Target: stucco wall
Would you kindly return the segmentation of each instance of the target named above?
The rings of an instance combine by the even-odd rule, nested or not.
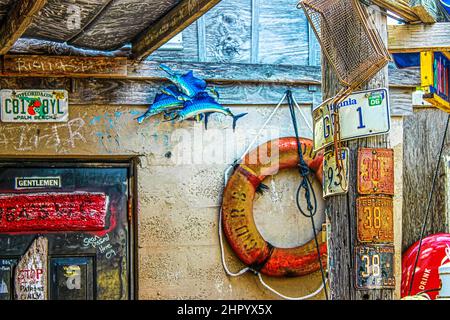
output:
[[[199,123],[187,122],[180,124],[162,123],[159,116],[139,126],[133,119],[144,111],[146,107],[108,106],[72,106],[70,108],[70,122],[63,124],[0,124],[0,155],[11,156],[21,155],[58,157],[65,156],[107,156],[140,155],[141,164],[138,169],[139,223],[139,299],[273,299],[273,295],[265,290],[254,275],[248,274],[238,278],[229,279],[222,270],[217,232],[218,210],[222,193],[223,173],[228,164],[241,155],[274,107],[245,107],[233,108],[234,113],[249,112],[247,116],[241,119],[235,132],[231,128],[231,119],[221,115],[213,116],[207,132]],[[272,242],[285,246],[294,246],[305,242],[313,236],[308,219],[299,216],[294,205],[294,192],[298,182],[295,170],[265,181],[272,189],[255,203],[255,218],[261,231]],[[283,279],[270,279],[266,281],[287,295],[303,295],[315,290],[320,284],[320,272],[307,277]],[[283,107],[274,117],[261,137],[258,144],[269,139],[293,134],[287,109]],[[236,270],[242,266],[226,245],[227,260],[232,270]],[[310,131],[298,112],[302,136],[311,137]],[[316,226],[320,228],[323,216],[318,215]],[[304,107],[305,114],[309,112],[309,107]]]
[[[241,119],[235,132],[231,128],[231,119],[221,115],[213,116],[206,132],[201,125],[194,122],[175,124],[162,122],[159,116],[139,126],[133,119],[144,111],[146,107],[108,106],[72,106],[70,108],[70,122],[63,124],[0,124],[0,154],[4,156],[45,156],[56,157],[97,156],[101,155],[110,157],[139,155],[141,162],[138,169],[139,225],[139,299],[272,299],[276,297],[263,288],[254,274],[247,274],[238,278],[228,278],[222,268],[217,232],[218,211],[223,185],[223,174],[228,164],[241,155],[271,112],[273,106],[232,108],[235,113],[248,112],[247,116]],[[299,216],[294,204],[294,193],[298,183],[298,173],[294,170],[268,179],[265,183],[270,187],[270,191],[255,201],[255,220],[261,232],[270,242],[287,247],[299,245],[312,238],[312,231],[308,219]],[[268,283],[286,295],[301,296],[316,290],[321,281],[320,272],[300,278],[267,279]],[[257,144],[276,137],[293,135],[288,111],[284,106],[273,118]],[[227,260],[232,270],[237,270],[243,266],[225,244]],[[311,138],[311,131],[298,112],[301,136]],[[401,119],[392,118],[395,136],[401,137]],[[399,152],[402,148],[401,139],[394,139],[390,142]],[[323,219],[323,215],[317,215],[316,226],[319,230]],[[303,107],[305,114],[309,114],[309,107]],[[321,192],[316,182],[316,190],[320,196]],[[315,298],[324,298],[322,293]]]

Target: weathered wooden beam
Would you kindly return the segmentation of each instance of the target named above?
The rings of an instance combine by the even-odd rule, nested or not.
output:
[[[420,67],[408,68],[402,69],[398,69],[390,65],[389,70],[389,83],[390,87],[394,87],[403,88],[401,87],[410,88],[415,88],[421,86],[421,80]]]
[[[141,61],[164,44],[171,38],[183,30],[197,19],[208,11],[217,4],[221,0],[183,0],[171,10],[161,19],[145,31],[132,42],[132,50],[134,58]]]
[[[22,35],[24,33],[31,23],[35,14],[44,6],[47,0],[22,0],[20,1],[15,1],[15,5],[9,13],[7,17],[4,21],[0,28],[0,55],[5,55],[14,44]]]
[[[330,227],[328,239],[328,245],[330,285],[330,295],[332,300],[391,300],[394,296],[394,290],[389,289],[375,290],[366,289],[356,290],[356,275],[358,271],[355,264],[356,257],[356,246],[361,245],[358,240],[356,231],[358,222],[356,211],[356,201],[358,197],[357,182],[359,173],[357,169],[358,151],[360,147],[383,148],[388,148],[388,135],[380,135],[352,140],[342,144],[350,149],[349,164],[351,169],[349,174],[351,178],[348,182],[349,189],[347,194],[330,197],[326,199],[326,210]],[[325,57],[323,57],[323,81],[322,90],[324,99],[335,96],[341,89],[336,75]],[[388,68],[386,67],[367,83],[364,89],[371,89],[383,87],[388,85]],[[387,19],[378,12],[374,18],[376,26],[379,30],[384,42],[388,41],[385,27]],[[400,265],[397,259],[396,268]]]
[[[434,23],[440,21],[445,21],[445,17],[442,12],[439,8],[437,4],[437,0],[410,0],[410,5],[413,11],[415,12],[422,22],[427,23]]]
[[[164,79],[168,75],[159,67],[161,63],[166,65],[178,72],[186,72],[193,69],[195,75],[208,81],[225,82],[235,81],[244,82],[281,83],[290,84],[320,84],[321,78],[321,72],[320,67],[314,66],[281,65],[261,64],[229,63],[182,62],[166,61],[168,62],[154,61],[146,61],[136,64],[130,61],[128,67],[128,78],[135,79]]]
[[[65,43],[37,39],[19,38],[7,54],[14,54],[19,55],[24,54],[59,56],[93,56],[116,57],[126,57],[131,56],[131,46],[125,46],[117,50],[113,51],[89,50],[73,46]]]
[[[415,11],[411,8],[406,0],[372,0],[373,3],[381,7],[385,8],[394,13],[406,21],[411,23],[412,22],[416,22],[420,21],[420,18]]]
[[[124,57],[96,57],[60,56],[21,55],[6,55],[0,63],[5,65],[1,69],[0,77],[51,77],[100,78],[123,79],[164,81],[167,75],[158,67],[162,62],[177,71],[182,72],[193,70],[196,76],[204,79],[208,82],[225,83],[237,82],[242,83],[261,83],[293,85],[321,85],[321,67],[315,66],[281,65],[259,64],[227,63],[178,62],[170,61],[165,62],[155,61],[144,61],[136,64],[134,60],[128,60]],[[420,86],[420,72],[419,68],[401,69],[389,67],[390,87],[415,87]]]
[[[122,78],[127,76],[127,58],[121,57],[110,58],[104,57],[88,57],[66,56],[48,56],[22,55],[16,56],[7,55],[3,57],[2,76],[9,76],[32,77],[83,77],[112,78],[110,77]]]
[[[450,22],[437,23],[430,25],[419,24],[415,25],[392,25],[388,26],[388,32],[389,40],[388,48],[391,53],[413,52],[426,51],[428,50],[433,51],[450,51]]]

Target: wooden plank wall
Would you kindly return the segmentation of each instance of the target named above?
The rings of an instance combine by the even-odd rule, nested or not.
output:
[[[404,118],[404,149],[403,186],[404,190],[403,213],[403,238],[402,249],[405,250],[419,239],[422,222],[425,212],[434,173],[437,164],[439,151],[444,133],[447,114],[437,108],[415,108],[413,114]],[[445,164],[443,160],[440,168],[435,193],[433,197],[429,220],[425,235],[441,232],[448,232],[446,200],[447,198],[445,185],[447,180],[445,174]],[[447,135],[443,157],[450,155],[450,135]]]
[[[320,48],[315,36],[309,26],[303,11],[296,8],[296,1],[286,0],[263,1],[259,0],[222,0],[220,3],[182,32],[183,38],[183,49],[170,51],[158,50],[149,57],[153,60],[177,60],[201,62],[224,62],[299,65],[320,65]]]

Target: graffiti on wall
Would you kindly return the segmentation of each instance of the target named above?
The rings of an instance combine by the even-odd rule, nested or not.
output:
[[[83,129],[85,125],[85,121],[81,118],[77,118],[66,122],[68,123],[50,125],[43,127],[36,124],[29,124],[25,126],[15,126],[9,125],[0,126],[0,148],[11,148],[17,151],[33,151],[49,149],[53,150],[56,152],[63,152],[77,147],[81,143],[86,143],[87,141],[83,134]]]
[[[109,234],[104,235],[106,236],[101,237],[96,235],[92,237],[87,237],[83,239],[83,245],[86,247],[92,247],[97,249],[100,253],[105,255],[107,259],[111,259],[112,257],[116,255],[116,253],[113,248],[111,243],[109,242],[110,240]]]
[[[106,218],[108,203],[108,197],[103,193],[91,193],[77,192],[75,193],[48,193],[5,195],[0,196],[0,232],[22,232],[37,231],[41,232],[58,231],[94,231],[103,230],[106,225]]]
[[[45,237],[40,237],[35,240],[27,251],[20,260],[16,268],[15,277],[15,294],[17,300],[46,300],[48,296],[47,288],[48,258],[48,241]]]

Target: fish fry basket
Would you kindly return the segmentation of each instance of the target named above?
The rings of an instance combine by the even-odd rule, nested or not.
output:
[[[324,53],[332,67],[335,71],[342,86],[347,87],[346,93],[353,91],[372,78],[391,60],[388,52],[377,30],[372,22],[366,9],[358,0],[304,0],[299,3],[303,9],[316,35]]]

